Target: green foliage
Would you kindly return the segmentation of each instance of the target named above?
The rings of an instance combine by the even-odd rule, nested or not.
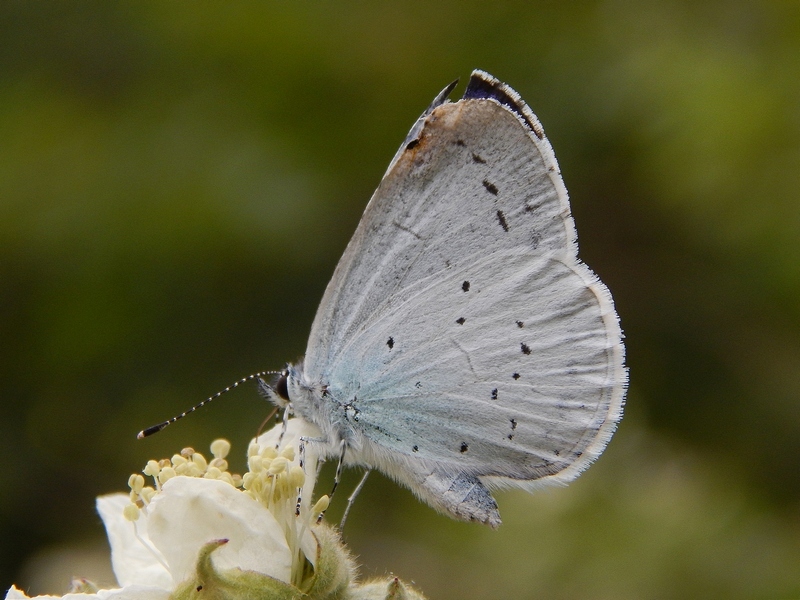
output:
[[[30,583],[32,592],[53,591],[21,569],[35,553],[54,546],[103,539],[92,498],[121,488],[132,466],[182,445],[199,447],[222,435],[242,448],[268,411],[254,393],[238,392],[145,442],[134,441],[137,430],[171,416],[247,374],[302,356],[315,307],[358,218],[407,129],[442,85],[478,66],[514,86],[537,112],[556,151],[572,201],[583,257],[612,289],[626,334],[632,378],[628,414],[605,456],[574,485],[535,497],[500,496],[505,525],[496,534],[446,520],[387,482],[370,481],[348,524],[349,543],[369,573],[396,572],[434,597],[769,598],[799,596],[800,525],[796,516],[800,487],[795,458],[800,452],[800,119],[800,4],[756,1],[612,0],[582,2],[355,2],[111,3],[95,0],[81,3],[5,2],[0,9],[0,437],[6,460],[0,481],[0,584]]]

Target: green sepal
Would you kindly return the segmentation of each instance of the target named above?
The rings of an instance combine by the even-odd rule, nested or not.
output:
[[[359,585],[353,586],[348,597],[349,600],[425,600],[424,596],[409,586],[405,585],[398,577],[391,577],[388,581],[384,579],[373,580]]]
[[[228,540],[215,540],[204,545],[199,553],[194,577],[180,585],[170,596],[170,600],[299,600],[305,598],[304,594],[292,586],[266,575],[252,571],[244,571],[236,569],[220,570],[215,569],[211,560],[211,555],[216,549],[225,544]]]
[[[342,542],[338,532],[326,524],[321,523],[313,527],[311,531],[318,543],[316,562],[316,568],[310,578],[305,581],[301,587],[305,590],[308,598],[315,600],[335,600],[349,598],[347,591],[350,585],[351,580],[355,578],[356,566],[352,558]]]
[[[308,574],[301,584],[301,589],[261,573],[236,569],[218,570],[214,566],[210,556],[215,550],[225,544],[228,540],[217,540],[205,544],[199,552],[195,574],[192,578],[179,586],[170,596],[170,600],[344,600],[349,598],[348,589],[355,573],[355,564],[342,543],[338,534],[329,526],[321,524],[314,527],[311,532],[317,542],[316,568],[306,563]]]

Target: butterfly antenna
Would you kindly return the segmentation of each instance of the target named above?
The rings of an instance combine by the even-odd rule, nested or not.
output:
[[[222,390],[209,397],[186,411],[159,424],[147,428],[141,431],[137,435],[137,439],[142,439],[152,435],[162,430],[169,425],[192,413],[226,393],[238,387],[243,384],[266,375],[271,375],[280,374],[280,371],[264,371],[249,375],[239,380]]]

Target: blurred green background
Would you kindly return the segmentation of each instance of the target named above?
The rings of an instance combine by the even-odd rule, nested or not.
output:
[[[136,441],[138,430],[183,410],[240,377],[300,357],[322,291],[374,188],[410,126],[438,91],[453,79],[481,67],[515,87],[538,115],[556,151],[572,201],[584,259],[612,289],[626,334],[631,382],[626,416],[603,458],[572,486],[534,494],[499,493],[504,525],[497,531],[449,521],[380,477],[373,477],[356,505],[345,534],[368,575],[391,572],[416,583],[431,598],[783,598],[800,597],[800,3],[795,2],[610,0],[590,2],[461,2],[3,2],[0,6],[0,449],[0,583],[4,590],[13,580],[33,593],[64,592],[71,574],[108,578],[105,536],[93,506],[95,495],[125,489],[128,474],[189,444],[204,451],[215,436],[231,438],[241,471],[247,442],[269,409],[252,388],[238,391],[150,440]],[[351,490],[359,475],[351,471],[344,484]]]

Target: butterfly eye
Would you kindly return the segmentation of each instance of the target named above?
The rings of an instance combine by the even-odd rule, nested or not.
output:
[[[275,392],[284,400],[289,401],[288,384],[288,371],[283,371],[280,377],[277,381],[274,387]]]

